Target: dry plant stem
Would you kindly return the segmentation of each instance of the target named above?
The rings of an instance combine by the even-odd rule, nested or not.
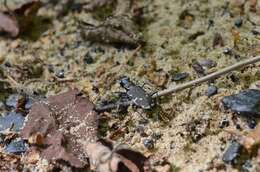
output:
[[[166,89],[158,92],[151,97],[156,98],[162,96],[168,95],[181,90],[195,86],[202,83],[219,77],[232,71],[236,70],[240,68],[248,65],[253,64],[260,61],[260,56],[256,56],[256,57],[251,58],[237,63],[233,65],[227,67],[218,71],[205,76],[191,81],[177,86],[172,88]]]

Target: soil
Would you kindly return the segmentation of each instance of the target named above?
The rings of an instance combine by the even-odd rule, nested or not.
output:
[[[41,8],[38,13],[40,20],[32,25],[33,32],[29,32],[20,37],[15,39],[0,37],[0,58],[5,70],[24,90],[28,94],[35,92],[48,97],[65,91],[72,87],[80,89],[90,100],[96,104],[103,100],[112,100],[115,96],[115,92],[124,92],[117,81],[123,76],[127,76],[136,84],[144,87],[147,92],[152,93],[200,77],[191,66],[196,60],[207,59],[215,61],[217,65],[206,69],[207,74],[237,62],[260,54],[260,39],[259,34],[253,34],[252,30],[260,30],[260,1],[257,1],[256,11],[252,11],[250,7],[250,1],[236,0],[210,0],[143,0],[137,2],[144,12],[138,26],[146,43],[144,46],[132,49],[105,44],[91,42],[83,38],[79,20],[97,25],[103,21],[97,12],[69,11],[60,16],[58,14],[63,1],[59,2],[56,6],[48,5]],[[235,130],[238,123],[243,131],[250,131],[245,118],[224,110],[221,106],[221,99],[225,96],[230,95],[249,88],[259,88],[260,76],[260,63],[245,68],[239,71],[235,71],[212,82],[184,90],[157,100],[158,107],[148,112],[141,109],[130,107],[126,113],[119,113],[115,111],[100,114],[100,137],[109,138],[120,143],[128,144],[132,148],[152,157],[151,162],[153,167],[159,166],[166,160],[171,166],[173,171],[193,172],[206,171],[242,171],[242,166],[234,166],[225,164],[222,160],[222,156],[230,143],[235,137],[218,126],[225,117],[229,120],[229,127]],[[186,72],[190,76],[180,81],[171,80],[175,73]],[[210,97],[205,94],[210,84],[218,87],[218,93]],[[259,171],[260,163],[254,156],[251,160],[252,167],[249,171]],[[142,143],[146,139],[152,139],[154,143],[153,149],[149,149]],[[13,88],[9,94],[20,91],[16,86],[8,86]],[[5,101],[7,92],[3,91],[1,101]],[[61,71],[65,77],[58,75]],[[85,60],[90,57],[94,60]],[[227,48],[231,51],[226,53]],[[238,20],[242,20],[242,24]]]

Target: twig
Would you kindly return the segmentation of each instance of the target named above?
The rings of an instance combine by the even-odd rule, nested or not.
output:
[[[175,87],[166,89],[158,92],[153,95],[152,97],[155,98],[162,96],[168,95],[181,90],[195,86],[202,83],[219,77],[232,71],[236,70],[240,68],[248,65],[253,64],[260,61],[260,56],[256,56],[256,57],[251,58],[237,63],[233,65],[227,67],[216,72],[209,74],[205,76],[191,81],[177,86]]]

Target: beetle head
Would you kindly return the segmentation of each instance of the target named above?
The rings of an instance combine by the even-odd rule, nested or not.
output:
[[[129,90],[129,89],[132,84],[132,83],[128,77],[127,76],[123,76],[120,80],[119,82],[122,87],[128,90]]]

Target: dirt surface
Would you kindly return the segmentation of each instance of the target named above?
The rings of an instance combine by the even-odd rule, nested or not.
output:
[[[105,100],[114,99],[115,92],[126,91],[117,83],[121,76],[127,76],[136,84],[144,87],[147,92],[151,93],[200,77],[193,68],[192,65],[196,60],[209,59],[216,62],[216,66],[206,69],[207,74],[237,62],[260,54],[260,4],[258,0],[254,11],[250,5],[251,1],[233,0],[143,0],[137,2],[143,14],[138,26],[145,44],[133,49],[106,44],[90,42],[82,36],[83,30],[79,23],[84,22],[99,25],[107,14],[103,12],[70,11],[60,14],[63,2],[59,1],[56,5],[48,4],[42,7],[37,13],[41,20],[31,26],[33,31],[15,39],[0,37],[0,62],[5,66],[4,71],[16,81],[16,85],[0,84],[7,88],[13,87],[12,92],[18,92],[21,85],[26,94],[37,93],[44,96],[54,95],[72,88],[78,88],[95,103]],[[205,171],[241,171],[242,166],[233,166],[225,164],[222,160],[222,155],[234,137],[219,127],[219,123],[225,118],[229,120],[229,128],[240,131],[250,131],[245,118],[233,114],[222,109],[220,101],[225,96],[233,94],[248,88],[259,88],[260,76],[260,65],[259,63],[234,72],[215,80],[212,84],[218,87],[218,93],[210,97],[206,96],[209,83],[185,90],[172,95],[158,99],[158,107],[148,112],[130,107],[126,113],[119,113],[115,111],[100,114],[100,137],[109,138],[118,142],[128,144],[132,148],[145,154],[151,156],[152,167],[161,166],[165,160],[172,166],[172,171],[194,172]],[[260,170],[260,160],[252,156],[250,172]],[[180,72],[186,72],[190,75],[186,79],[179,81],[173,81],[171,77]],[[154,143],[153,148],[149,149],[143,143],[150,138]],[[2,100],[3,102],[7,94],[3,92]],[[238,123],[242,129],[237,129]],[[259,32],[254,34],[253,30]]]

